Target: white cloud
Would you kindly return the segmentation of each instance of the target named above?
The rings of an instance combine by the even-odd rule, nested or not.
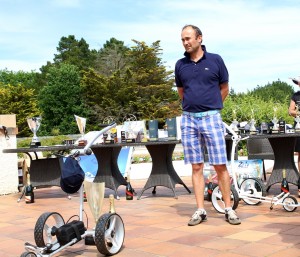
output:
[[[33,0],[29,0],[16,6],[7,1],[5,6],[0,11],[0,70],[7,64],[21,69],[24,62],[24,70],[33,62],[32,68],[39,63],[44,64],[48,61],[52,61],[59,41],[62,36],[75,35],[77,39],[84,38],[92,49],[99,49],[108,40],[112,37],[122,41],[128,46],[133,45],[132,39],[144,41],[148,44],[160,39],[163,52],[163,60],[173,70],[176,60],[182,57],[183,51],[180,38],[181,28],[186,24],[195,24],[201,28],[207,50],[221,55],[225,61],[230,73],[230,84],[237,91],[245,91],[278,79],[290,83],[287,77],[300,75],[299,61],[300,57],[300,19],[298,12],[300,5],[296,0],[279,1],[275,0],[262,1],[258,0],[249,1],[243,0],[215,0],[207,1],[155,0],[149,1],[127,0],[118,1],[96,0],[63,0],[57,0],[50,2],[37,2]]]

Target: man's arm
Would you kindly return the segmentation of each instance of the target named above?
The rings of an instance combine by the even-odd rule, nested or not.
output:
[[[228,95],[229,93],[229,87],[228,82],[226,82],[221,84],[220,83],[220,88],[222,99],[223,103],[224,101]]]
[[[184,92],[183,87],[177,87],[178,94],[181,100],[183,100],[183,94]]]
[[[296,103],[292,100],[291,99],[289,107],[288,112],[290,116],[296,117],[297,113],[296,108]]]

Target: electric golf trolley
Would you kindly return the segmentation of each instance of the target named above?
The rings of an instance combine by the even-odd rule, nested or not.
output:
[[[100,183],[85,180],[80,186],[79,193],[79,199],[80,203],[79,212],[79,220],[75,220],[65,223],[64,218],[57,212],[47,212],[42,214],[37,221],[34,230],[34,239],[36,245],[26,242],[25,247],[26,252],[21,253],[21,257],[50,257],[63,250],[67,247],[75,244],[84,239],[86,245],[95,245],[101,254],[111,256],[118,253],[123,245],[125,234],[124,224],[122,218],[115,212],[114,205],[114,195],[109,195],[110,205],[110,211],[100,216],[104,197],[104,182]],[[83,220],[83,214],[84,210],[83,206],[84,198],[84,190],[85,190],[89,205],[96,222],[95,228],[91,230],[86,230]],[[114,122],[98,132],[94,139],[85,146],[83,150],[83,154],[91,154],[90,148],[98,137],[117,125]],[[66,158],[73,158],[75,165],[77,164],[76,156],[72,155]]]
[[[231,127],[224,123],[225,128],[229,131],[232,136],[233,143],[231,151],[231,169],[232,173],[231,198],[231,208],[236,209],[241,198],[247,205],[257,205],[263,202],[270,203],[270,210],[272,210],[274,206],[278,205],[282,205],[285,210],[289,212],[293,212],[300,206],[297,201],[297,199],[288,192],[281,192],[280,194],[270,197],[266,196],[266,191],[265,186],[261,180],[256,178],[244,178],[240,184],[238,184],[237,179],[237,172],[233,164],[236,147],[241,140],[244,140],[249,138],[248,136],[242,137],[235,132]],[[223,213],[225,212],[225,205],[223,200],[221,191],[218,185],[216,185],[212,192],[211,199],[212,205],[218,212]]]

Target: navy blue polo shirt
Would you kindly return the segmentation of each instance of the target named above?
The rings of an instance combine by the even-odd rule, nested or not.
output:
[[[207,52],[205,46],[201,45],[204,51],[204,55],[199,61],[195,62],[191,60],[188,53],[185,53],[185,57],[177,61],[175,68],[175,77],[176,87],[184,87],[184,92],[182,104],[183,111],[192,112],[202,112],[212,110],[221,110],[223,107],[223,103],[220,91],[220,84],[228,82],[229,78],[228,72],[223,60],[219,55]]]

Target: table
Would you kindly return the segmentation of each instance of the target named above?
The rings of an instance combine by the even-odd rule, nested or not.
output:
[[[177,198],[175,190],[175,185],[179,184],[183,185],[190,194],[191,192],[178,175],[175,170],[173,166],[172,159],[172,155],[176,145],[179,141],[159,141],[157,142],[150,142],[144,143],[152,159],[152,169],[149,177],[143,189],[139,194],[137,199],[139,200],[142,195],[144,191],[152,187],[154,187],[153,193],[155,193],[156,186],[164,186],[170,188],[173,192],[175,198]]]
[[[282,172],[284,168],[286,171],[286,177],[288,182],[298,186],[299,173],[295,164],[294,159],[294,149],[296,142],[297,137],[300,137],[300,134],[296,133],[287,133],[283,134],[270,134],[256,135],[252,135],[246,140],[251,140],[251,138],[268,138],[273,150],[274,154],[274,166],[271,174],[267,182],[267,192],[271,186],[277,183],[281,183],[282,179]]]
[[[118,198],[117,188],[121,185],[126,186],[127,182],[122,175],[118,167],[117,160],[119,154],[123,146],[146,146],[152,158],[152,169],[146,184],[138,197],[139,200],[144,191],[151,187],[164,186],[172,189],[175,198],[177,197],[175,191],[175,184],[182,184],[190,194],[191,192],[176,173],[172,163],[172,156],[175,146],[181,141],[149,141],[151,142],[131,143],[101,144],[94,144],[91,148],[98,162],[98,170],[94,180],[96,182],[105,182],[105,187],[112,189]],[[30,169],[31,179],[32,186],[60,186],[60,168],[58,158],[48,158],[44,159],[40,159],[32,160]],[[70,145],[63,145],[59,146],[43,146],[35,148],[4,149],[3,153],[26,153],[44,151],[63,152],[74,149],[82,149],[84,146]]]
[[[59,146],[42,146],[35,148],[31,148],[27,147],[14,149],[4,149],[2,153],[24,153],[28,155],[31,161],[30,164],[30,171],[29,169],[31,184],[35,187],[60,186],[61,169],[60,167],[59,158],[39,158],[37,152],[45,152],[43,151],[55,152],[61,154],[69,150],[81,148],[84,148],[72,145],[61,145]],[[35,157],[33,160],[31,153],[33,153]]]

